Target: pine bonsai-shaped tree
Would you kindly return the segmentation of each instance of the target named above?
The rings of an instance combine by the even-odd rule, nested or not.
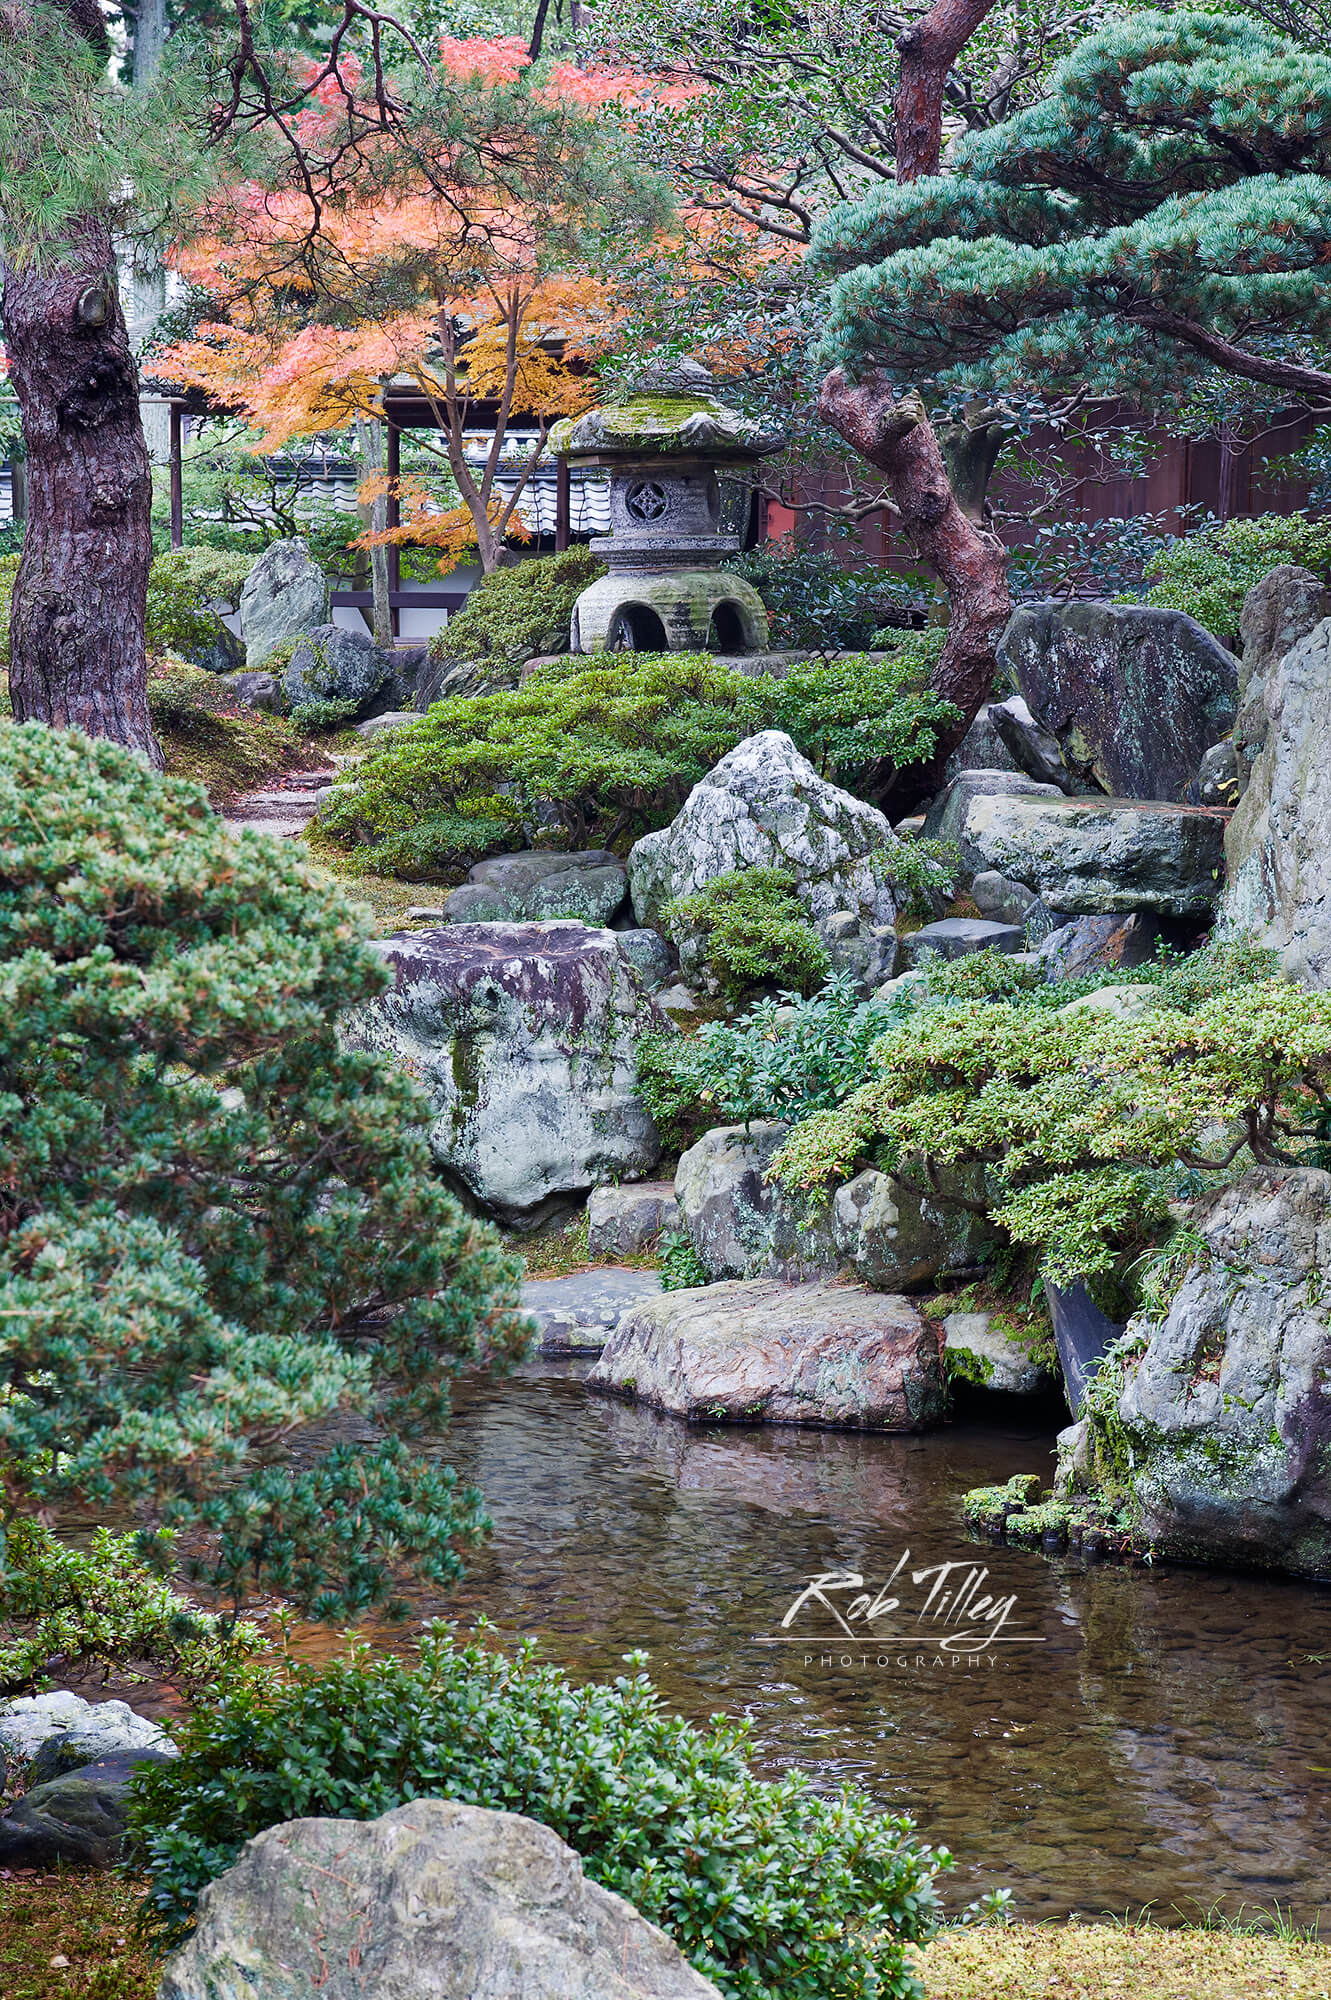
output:
[[[194,785],[162,778],[122,747],[34,725],[0,727],[0,1572],[14,1523],[70,1505],[135,1515],[145,1553],[233,1602],[266,1587],[320,1618],[347,1619],[394,1599],[406,1573],[448,1582],[483,1525],[478,1496],[406,1441],[446,1422],[450,1380],[464,1364],[502,1363],[522,1347],[517,1262],[438,1185],[423,1134],[428,1108],[406,1077],[343,1040],[339,1018],[383,989],[386,976],[355,912],[270,840],[225,832]],[[308,1427],[344,1412],[369,1420],[373,1440],[320,1447]]]
[[[1175,401],[1216,374],[1323,414],[1331,410],[1331,56],[1301,46],[1242,13],[1138,13],[1089,37],[1058,67],[1048,99],[959,144],[944,171],[901,186],[884,185],[830,213],[814,237],[819,267],[840,274],[831,292],[826,341],[828,362],[889,397],[902,384],[1043,399],[1129,397],[1147,410]]]

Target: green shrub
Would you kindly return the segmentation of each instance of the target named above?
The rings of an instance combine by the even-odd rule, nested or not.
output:
[[[677,945],[692,945],[691,953],[715,978],[728,998],[737,999],[756,988],[775,986],[804,994],[824,980],[830,965],[827,949],[811,924],[797,893],[794,878],[782,869],[750,868],[727,872],[712,878],[700,892],[667,903],[662,914],[667,933]]]
[[[934,593],[930,581],[917,572],[905,576],[874,566],[851,568],[835,553],[801,547],[788,538],[725,559],[720,567],[743,576],[755,587],[767,610],[771,644],[776,648],[822,651],[855,650],[876,646],[881,628],[907,625],[925,610]]]
[[[931,756],[940,727],[959,718],[958,709],[929,691],[929,678],[941,654],[946,634],[936,630],[900,635],[887,658],[872,658],[864,654],[844,655],[826,662],[791,665],[784,677],[763,687],[763,726],[784,730],[823,775],[852,790],[878,766],[899,767]]]
[[[255,555],[196,547],[167,550],[154,556],[150,570],[146,610],[146,641],[151,652],[189,655],[217,644],[221,621],[211,606],[214,602],[235,606]]]
[[[519,665],[535,655],[567,652],[572,610],[580,592],[605,573],[605,566],[581,546],[555,556],[528,560],[491,572],[472,589],[462,609],[430,643],[430,654],[435,661],[484,662],[507,668]]]
[[[669,1143],[677,1142],[698,1125],[763,1120],[797,1120],[837,1106],[863,1081],[870,1049],[910,1009],[909,995],[890,1002],[861,1000],[849,975],[836,975],[814,997],[798,1002],[765,999],[735,1023],[711,1023],[692,1035],[663,1034],[644,1038],[638,1047],[638,1088]]]
[[[149,1663],[151,1672],[190,1690],[202,1688],[260,1643],[257,1627],[201,1610],[148,1570],[136,1554],[134,1536],[97,1530],[87,1548],[74,1548],[57,1540],[50,1530],[31,1519],[12,1519],[0,1540],[0,1695],[8,1696],[39,1685],[56,1671],[63,1677],[87,1667],[126,1674]]]
[[[175,1532],[192,1531],[184,1575],[234,1599],[272,1588],[316,1616],[346,1620],[390,1599],[407,1570],[445,1583],[460,1567],[454,1543],[482,1532],[478,1495],[456,1490],[451,1472],[406,1449],[405,1436],[446,1421],[449,1379],[463,1366],[519,1350],[527,1330],[515,1307],[520,1266],[438,1186],[424,1134],[429,1109],[406,1076],[346,1040],[345,1015],[383,991],[386,972],[365,941],[368,919],[308,873],[282,842],[226,831],[195,786],[160,776],[119,746],[35,725],[0,725],[0,1203],[0,1485],[7,1513],[118,1506],[143,1523],[142,1554],[170,1566]],[[341,1445],[304,1463],[273,1454],[281,1441],[343,1410],[368,1414],[380,1442]]]
[[[921,657],[907,649],[900,662],[847,662],[804,668],[786,681],[744,676],[706,655],[613,655],[559,662],[533,671],[520,689],[449,698],[433,704],[423,721],[376,744],[320,827],[337,843],[362,849],[358,858],[381,873],[429,874],[453,868],[485,839],[512,846],[535,834],[573,848],[610,847],[671,821],[696,783],[740,740],[771,725],[790,729],[799,748],[818,756],[867,753],[901,763],[930,753],[934,724],[951,709],[913,691]],[[861,701],[876,720],[861,733],[852,719]],[[478,824],[475,841],[467,833],[466,822]]]
[[[357,715],[360,705],[358,701],[335,698],[323,698],[296,704],[290,711],[289,719],[294,730],[302,734],[336,730]]]
[[[1207,528],[1178,540],[1149,572],[1145,602],[1185,611],[1224,640],[1238,635],[1243,599],[1274,567],[1296,563],[1331,583],[1331,520],[1297,513],[1288,516],[1269,514]]]
[[[280,1821],[307,1816],[371,1819],[415,1797],[441,1796],[530,1816],[551,1828],[581,1855],[588,1877],[621,1894],[673,1936],[694,1966],[734,2000],[858,2000],[920,1995],[903,1945],[928,1936],[938,1920],[933,1874],[951,1859],[918,1843],[906,1819],[879,1812],[864,1795],[848,1789],[823,1799],[797,1774],[766,1782],[749,1772],[747,1726],[716,1716],[705,1731],[665,1712],[650,1681],[641,1672],[606,1685],[577,1685],[523,1648],[513,1659],[434,1627],[422,1643],[419,1664],[361,1653],[323,1669],[294,1666],[286,1678],[263,1666],[248,1668],[176,1730],[182,1757],[141,1775],[133,1814],[160,1918],[175,1928],[188,1921],[200,1890],[228,1866],[245,1840]]]
[[[663,1292],[702,1287],[710,1281],[710,1274],[686,1232],[681,1230],[664,1233],[659,1242],[659,1266]]]
[[[1331,996],[1268,979],[1230,988],[1185,1009],[1169,1005],[1143,1019],[1124,1023],[1089,1010],[1067,1013],[1016,1001],[954,1003],[925,1009],[878,1041],[869,1058],[869,1079],[836,1109],[816,1114],[792,1132],[774,1166],[785,1185],[806,1190],[846,1176],[866,1157],[889,1172],[908,1168],[913,1177],[967,1162],[986,1165],[996,1219],[1016,1241],[1036,1247],[1052,1282],[1117,1275],[1127,1251],[1139,1247],[1168,1219],[1170,1201],[1226,1177],[1242,1146],[1261,1164],[1312,1159],[1319,1134],[1312,1114],[1331,1080]]]

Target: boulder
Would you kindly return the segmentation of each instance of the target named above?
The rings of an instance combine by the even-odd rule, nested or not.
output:
[[[668,985],[674,980],[676,968],[670,946],[664,937],[654,929],[633,927],[616,931],[619,950],[634,969],[642,985],[651,993]]]
[[[1240,760],[1238,748],[1232,737],[1227,737],[1206,751],[1199,766],[1197,778],[1197,797],[1201,804],[1233,808],[1246,784],[1247,770]]]
[[[1089,1014],[1106,1016],[1119,1021],[1140,1021],[1159,1011],[1165,1001],[1159,989],[1150,985],[1126,984],[1100,988],[1059,1008],[1061,1015]]]
[[[962,837],[963,855],[974,856],[974,867],[995,870],[1032,886],[1049,909],[1077,915],[1125,914],[1138,910],[1186,918],[1207,919],[1220,891],[1227,814],[1214,808],[1124,799],[1097,800],[991,794],[972,798],[967,806]]]
[[[1331,987],[1331,709],[1326,698],[1331,670],[1331,621],[1328,617],[1269,668],[1255,690],[1265,718],[1261,747],[1225,838],[1227,880],[1219,911],[1218,928],[1223,936],[1249,936],[1276,950],[1287,973],[1316,987]]]
[[[471,867],[465,883],[452,891],[445,902],[451,923],[518,923],[570,919],[594,926],[604,925],[623,903],[628,890],[624,865],[612,852],[599,850],[575,853],[524,852],[487,858]]]
[[[990,706],[988,712],[996,736],[1007,751],[1009,764],[1038,782],[1051,784],[1068,794],[1078,790],[1076,779],[1066,766],[1058,739],[1037,721],[1025,700],[1019,695]],[[1000,760],[986,760],[998,765]]]
[[[300,634],[282,677],[283,694],[287,707],[330,701],[354,703],[357,715],[365,716],[383,691],[390,672],[389,664],[368,633],[326,624]]]
[[[63,1864],[101,1869],[109,1867],[122,1857],[125,1842],[129,1785],[135,1769],[142,1764],[167,1761],[164,1749],[141,1748],[119,1756],[109,1756],[32,1786],[0,1819],[0,1869],[47,1869]]]
[[[681,1156],[674,1185],[683,1225],[710,1278],[769,1276],[798,1281],[850,1267],[861,1281],[878,1290],[916,1289],[933,1281],[943,1269],[967,1268],[979,1260],[992,1233],[983,1217],[962,1206],[922,1194],[871,1168],[839,1187],[830,1202],[789,1192],[764,1178],[789,1129],[779,1122],[755,1121],[748,1127],[714,1127]],[[962,1171],[941,1174],[940,1189],[973,1199],[983,1192],[974,1172]]]
[[[181,656],[200,669],[217,675],[228,674],[244,667],[246,654],[244,643],[219,614],[215,618],[213,635],[208,639],[198,639],[180,648]]]
[[[909,967],[919,967],[930,953],[948,961],[989,949],[1009,955],[1022,952],[1025,947],[1025,924],[966,918],[951,918],[925,925],[903,938],[904,953]]]
[[[1162,1321],[1141,1314],[1127,1329],[1142,1340],[1141,1359],[1127,1364],[1116,1417],[1130,1451],[1130,1483],[1142,1532],[1162,1553],[1179,1558],[1266,1567],[1319,1578],[1331,1577],[1331,1334],[1324,1289],[1331,1258],[1331,1175],[1317,1169],[1254,1170],[1195,1207],[1191,1223],[1206,1246],[1189,1267]]]
[[[1150,918],[1134,915],[1127,917],[1083,917],[1054,929],[1039,945],[1037,954],[1047,979],[1052,982],[1141,965],[1155,958],[1161,934],[1159,925]]]
[[[1058,786],[1039,782],[1016,771],[975,769],[963,772],[935,797],[925,816],[923,830],[926,837],[955,843],[960,849],[963,871],[968,877],[988,866],[982,856],[968,848],[965,835],[965,824],[971,804],[978,799],[1017,796],[1060,798],[1064,795]]]
[[[944,1387],[937,1334],[903,1296],[822,1280],[794,1285],[760,1278],[669,1293],[624,1315],[587,1378],[589,1388],[621,1394],[685,1419],[807,1424],[842,1428],[915,1432],[942,1420]]]
[[[393,989],[358,1012],[348,1027],[353,1041],[391,1055],[413,1074],[431,1101],[430,1145],[438,1163],[481,1207],[518,1226],[534,1226],[560,1204],[606,1180],[646,1177],[660,1157],[660,1141],[650,1114],[636,1092],[636,1045],[642,1036],[669,1026],[619,950],[617,934],[573,922],[542,924],[460,924],[394,935],[377,945],[394,977]]]
[[[553,1831],[524,1816],[487,1810],[452,1799],[418,1799],[372,1820],[302,1819],[275,1826],[247,1843],[232,1866],[202,1892],[194,1932],[164,1968],[157,2000],[305,2000],[317,1993],[322,2000],[719,2000],[717,1989],[690,1966],[672,1940],[617,1895],[586,1879],[579,1857]]]
[[[827,950],[832,973],[849,976],[865,997],[894,974],[901,955],[901,941],[893,924],[867,924],[854,912],[842,911],[821,920],[816,928]]]
[[[36,1783],[105,1758],[151,1750],[176,1754],[163,1728],[118,1699],[93,1704],[70,1692],[62,1690],[35,1696],[17,1698],[0,1706],[0,1761],[7,1759],[28,1765],[30,1781]]]
[[[310,555],[307,545],[300,537],[273,542],[252,567],[241,590],[239,612],[246,653],[246,665],[251,671],[262,667],[269,655],[295,637],[326,625],[329,614],[329,586],[326,576]]]
[[[629,882],[638,923],[659,929],[667,902],[699,891],[718,875],[754,866],[783,869],[794,878],[798,894],[815,923],[847,911],[869,926],[892,925],[897,914],[888,872],[897,843],[887,819],[873,807],[822,779],[784,733],[769,729],[741,742],[694,788],[672,824],[637,841],[629,855]]]
[[[965,737],[947,759],[943,773],[944,780],[949,782],[964,771],[978,768],[1001,769],[1026,769],[1013,755],[998,724],[997,705],[989,704],[980,709]]]
[[[389,710],[383,713],[371,716],[355,724],[356,733],[368,741],[373,741],[421,720],[420,712],[412,710]]]
[[[1239,700],[1246,701],[1271,667],[1279,664],[1294,647],[1331,613],[1331,592],[1313,572],[1296,565],[1282,565],[1270,571],[1245,597],[1240,619],[1241,652],[1239,670]]]
[[[1179,611],[1138,605],[1042,600],[1022,606],[1013,614],[998,648],[999,663],[1014,675],[1033,716],[1058,741],[1065,766],[1114,798],[1181,800],[1206,749],[1232,728],[1238,700],[1238,661],[1198,622]]]
[[[1054,1378],[1030,1357],[1028,1350],[1001,1329],[993,1314],[981,1312],[955,1312],[945,1317],[943,1362],[946,1375],[997,1392],[1025,1395],[1042,1393],[1053,1387]]]
[[[975,876],[970,889],[971,898],[986,919],[1004,924],[1025,926],[1030,910],[1039,900],[1034,891],[1022,883],[990,869]]]
[[[680,1211],[672,1183],[656,1182],[594,1188],[588,1200],[588,1255],[593,1258],[638,1255],[652,1247],[663,1233],[680,1228]]]
[[[660,1272],[611,1268],[582,1272],[555,1279],[528,1280],[522,1291],[522,1307],[536,1323],[540,1353],[545,1355],[598,1354],[625,1311],[662,1291]]]
[[[231,698],[237,705],[259,712],[274,714],[280,712],[282,705],[281,687],[278,678],[269,672],[245,672],[226,673],[219,677]]]

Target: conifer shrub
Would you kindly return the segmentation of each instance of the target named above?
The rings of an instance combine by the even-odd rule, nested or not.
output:
[[[177,1727],[181,1758],[140,1774],[133,1820],[157,1918],[178,1933],[205,1885],[227,1867],[245,1841],[278,1822],[310,1815],[369,1820],[417,1797],[441,1796],[536,1818],[578,1851],[589,1878],[622,1895],[674,1938],[689,1960],[731,2000],[920,2000],[905,1947],[930,1935],[939,1919],[934,1876],[951,1858],[918,1842],[908,1819],[881,1811],[851,1787],[822,1798],[800,1774],[765,1782],[748,1768],[748,1727],[717,1715],[702,1729],[666,1712],[644,1673],[623,1674],[608,1685],[576,1684],[525,1646],[512,1658],[434,1626],[423,1640],[418,1663],[359,1652],[326,1668],[251,1666],[226,1680],[217,1698]]]
[[[778,868],[750,868],[718,874],[697,893],[667,902],[662,916],[670,938],[683,948],[680,961],[687,973],[699,965],[713,976],[729,999],[738,999],[754,989],[772,986],[803,994],[820,984],[829,969],[829,955],[798,897],[794,877]]]
[[[386,972],[366,941],[366,920],[277,842],[222,827],[196,785],[160,776],[120,747],[35,725],[0,725],[0,1335],[0,1522],[75,1504],[91,1512],[115,1506],[139,1522],[138,1553],[166,1570],[190,1530],[183,1576],[233,1601],[268,1587],[317,1618],[348,1619],[396,1598],[407,1572],[446,1582],[460,1570],[458,1547],[484,1531],[479,1497],[406,1441],[447,1421],[449,1382],[464,1365],[504,1361],[525,1343],[517,1302],[520,1265],[437,1184],[423,1134],[429,1110],[407,1077],[341,1038],[340,1018],[384,989]],[[369,1416],[378,1441],[291,1450],[307,1427],[344,1410]]]
[[[671,821],[696,783],[734,746],[756,731],[779,726],[839,781],[863,767],[912,761],[933,751],[936,724],[954,711],[919,688],[925,657],[909,647],[889,661],[840,661],[797,669],[783,681],[743,675],[705,654],[622,654],[572,658],[534,669],[520,688],[433,702],[422,721],[378,741],[320,818],[320,831],[376,871],[420,877],[456,869],[483,852],[533,839],[570,848],[615,847]]]
[[[1331,520],[1298,513],[1287,515],[1268,514],[1249,519],[1232,520],[1178,539],[1150,570],[1144,602],[1184,611],[1224,640],[1237,636],[1245,594],[1275,568],[1287,564],[1301,565],[1331,584]]]
[[[430,657],[437,662],[490,664],[498,668],[516,667],[535,655],[566,652],[569,644],[571,615],[578,595],[605,572],[605,566],[584,547],[576,547],[554,556],[535,558],[493,571],[469,592],[465,606],[430,643]]]

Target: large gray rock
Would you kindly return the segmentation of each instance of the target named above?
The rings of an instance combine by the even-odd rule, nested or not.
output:
[[[632,966],[645,989],[652,993],[670,984],[675,978],[674,958],[666,939],[657,931],[643,926],[616,930],[619,950]]]
[[[659,1271],[612,1268],[574,1273],[561,1278],[528,1280],[522,1288],[522,1307],[536,1323],[539,1350],[543,1355],[598,1354],[625,1311],[662,1291],[662,1280]]]
[[[35,1696],[15,1698],[0,1707],[0,1758],[31,1765],[30,1780],[35,1783],[104,1758],[150,1750],[176,1754],[162,1727],[118,1699],[93,1704],[70,1692],[61,1690]]]
[[[1239,670],[1239,698],[1245,702],[1257,683],[1324,619],[1331,615],[1331,592],[1313,572],[1296,565],[1281,565],[1270,572],[1245,596],[1240,621],[1242,648]]]
[[[164,1749],[140,1748],[127,1754],[107,1757],[32,1786],[0,1819],[0,1867],[7,1869],[47,1869],[63,1864],[100,1869],[111,1866],[124,1855],[130,1782],[139,1764],[166,1762]]]
[[[327,624],[329,613],[329,586],[326,576],[310,556],[306,543],[298,537],[275,542],[256,560],[241,590],[239,612],[248,669],[260,669],[275,650],[300,635]]]
[[[219,676],[220,681],[237,705],[259,712],[275,714],[280,712],[282,705],[281,685],[276,675],[265,672],[240,671]]]
[[[996,871],[1035,888],[1048,909],[1073,914],[1124,914],[1137,910],[1178,917],[1206,918],[1220,893],[1227,814],[1212,808],[1125,799],[1098,800],[1010,795],[974,796],[967,805],[962,840],[963,851],[976,857],[975,866]]]
[[[670,1293],[625,1314],[587,1378],[589,1387],[630,1397],[690,1421],[726,1420],[904,1431],[920,1430],[942,1420],[945,1399],[938,1334],[903,1296],[822,1280],[796,1285],[760,1278]]]
[[[391,665],[366,631],[349,630],[329,623],[301,633],[283,675],[283,694],[288,707],[331,701],[354,703],[357,716],[366,716],[384,691],[391,674]]]
[[[681,1212],[671,1182],[654,1182],[595,1188],[588,1199],[588,1256],[605,1258],[639,1255],[654,1246],[663,1233],[679,1229]]]
[[[975,877],[970,890],[971,897],[983,916],[991,921],[1024,926],[1031,908],[1038,900],[1034,891],[1025,885],[995,871],[983,871]]]
[[[623,903],[628,890],[624,865],[612,852],[599,850],[575,853],[524,852],[488,858],[471,867],[465,883],[450,893],[446,904],[449,922],[541,922],[564,918],[595,926],[605,925]]]
[[[1154,920],[1135,914],[1127,917],[1087,916],[1059,926],[1041,941],[1036,952],[1045,976],[1051,982],[1076,979],[1094,973],[1134,968],[1151,961],[1157,954],[1161,928]]]
[[[486,1810],[451,1799],[419,1799],[370,1821],[307,1818],[275,1826],[248,1843],[234,1864],[202,1893],[194,1933],[165,1968],[157,2000],[327,2000],[718,2000],[716,1988],[690,1967],[674,1943],[619,1896],[585,1879],[579,1857],[554,1832],[523,1816]]]
[[[1020,607],[1011,618],[998,649],[999,663],[1013,673],[1034,717],[1058,740],[1065,764],[1113,797],[1178,801],[1193,779],[1203,753],[1232,727],[1237,706],[1238,662],[1206,629],[1182,612],[1148,606],[1042,600]]]
[[[1030,1356],[1029,1350],[1005,1332],[992,1313],[980,1311],[951,1313],[944,1319],[944,1369],[949,1376],[995,1392],[1024,1395],[1046,1392],[1055,1386],[1055,1378]]]
[[[949,961],[985,950],[994,950],[1007,955],[1021,953],[1025,947],[1024,924],[969,918],[950,918],[925,925],[904,939],[904,953],[908,967],[915,968],[922,965],[930,955]]]
[[[437,1161],[482,1207],[515,1224],[535,1224],[562,1200],[583,1195],[599,1181],[647,1177],[661,1154],[653,1119],[636,1093],[636,1043],[668,1025],[619,951],[616,933],[571,922],[546,924],[464,924],[395,935],[377,944],[394,976],[393,990],[358,1012],[348,1031],[359,1044],[386,1052],[404,1065],[424,1088],[434,1110],[429,1140]]]
[[[1161,1323],[1142,1316],[1128,1326],[1144,1343],[1141,1359],[1127,1369],[1116,1416],[1131,1450],[1130,1481],[1143,1531],[1165,1555],[1266,1567],[1331,1578],[1331,1327],[1323,1285],[1331,1260],[1331,1174],[1311,1169],[1252,1170],[1194,1210],[1193,1223],[1206,1247],[1189,1268]]]
[[[1066,793],[1076,792],[1080,787],[1064,762],[1062,748],[1057,738],[1037,721],[1025,700],[1019,695],[989,706],[988,713],[995,735],[1008,753],[1006,761],[1038,782],[1052,784]],[[987,760],[1001,769],[1004,760]]]
[[[1287,973],[1316,987],[1331,986],[1331,702],[1331,618],[1320,623],[1279,662],[1269,666],[1256,691],[1266,717],[1261,748],[1225,838],[1227,881],[1219,912],[1219,930],[1226,936],[1249,936],[1276,950]]]
[[[926,837],[955,843],[960,849],[964,875],[971,876],[988,865],[979,852],[968,847],[965,830],[968,813],[973,802],[982,798],[1021,796],[1059,798],[1064,795],[1058,786],[1039,782],[1020,772],[996,769],[975,769],[962,772],[937,795],[925,816],[923,831]]]
[[[793,876],[801,900],[816,923],[847,911],[869,926],[892,925],[896,910],[888,872],[898,842],[883,814],[821,778],[782,731],[764,731],[737,745],[693,790],[670,827],[644,836],[631,848],[628,877],[638,923],[659,929],[666,902],[699,891],[718,875],[751,867],[780,868]]]
[[[791,1193],[765,1176],[789,1129],[779,1122],[755,1121],[748,1127],[716,1127],[681,1156],[674,1183],[683,1225],[710,1278],[771,1276],[793,1281],[850,1268],[862,1282],[883,1291],[914,1290],[933,1281],[942,1270],[968,1267],[979,1261],[993,1234],[983,1217],[957,1203],[928,1196],[870,1168],[838,1187],[830,1202]],[[974,1200],[983,1193],[974,1172],[941,1174],[940,1189]]]

